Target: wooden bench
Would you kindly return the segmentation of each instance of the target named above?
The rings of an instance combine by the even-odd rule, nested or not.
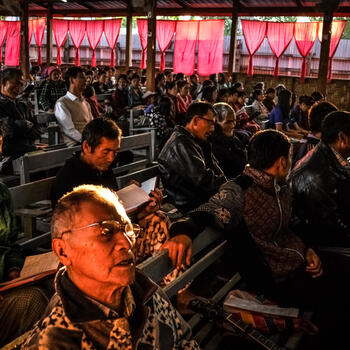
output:
[[[81,150],[81,146],[77,146],[73,147],[68,147],[50,151],[37,151],[26,154],[13,161],[14,174],[20,176],[20,184],[24,184],[31,181],[31,175],[38,172],[62,167],[67,159],[68,159],[72,156],[74,152]],[[146,149],[146,153],[144,159],[119,167],[113,171],[117,174],[127,170],[134,170],[138,167],[144,166],[153,162],[154,158],[154,143],[152,137],[152,132],[135,135],[122,137],[121,146],[119,152],[131,150],[132,151],[142,149]]]

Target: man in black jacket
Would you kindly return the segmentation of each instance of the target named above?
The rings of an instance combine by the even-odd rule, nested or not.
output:
[[[325,119],[322,126],[322,134],[321,141],[315,149],[312,155],[291,174],[291,181],[294,198],[294,208],[296,215],[300,220],[300,231],[306,241],[314,245],[325,246],[330,246],[350,247],[350,167],[347,159],[350,155],[350,113],[336,111],[329,114]]]
[[[207,200],[210,196],[216,192],[221,184],[226,182],[226,178],[211,150],[211,147],[207,140],[214,130],[216,112],[210,104],[201,102],[197,102],[190,105],[186,114],[186,124],[184,127],[177,125],[175,129],[159,155],[158,161],[164,187],[170,201],[181,210],[185,212],[194,208]]]

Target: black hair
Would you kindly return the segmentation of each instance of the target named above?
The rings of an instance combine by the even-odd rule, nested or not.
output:
[[[179,80],[175,82],[177,83],[176,84],[177,86],[179,92],[184,86],[190,84],[185,80]]]
[[[93,71],[91,70],[86,70],[85,73],[86,76],[93,76]]]
[[[140,84],[143,85],[146,83],[147,79],[147,77],[146,76],[142,76],[140,80]]]
[[[93,96],[95,92],[93,87],[89,85],[87,85],[84,90],[82,94],[85,98],[89,98]]]
[[[257,97],[262,94],[263,94],[263,91],[260,89],[255,89],[252,94],[252,96],[253,100],[257,100]]]
[[[165,116],[169,116],[171,112],[172,101],[171,101],[169,97],[165,96],[162,96],[159,101],[158,105],[159,111],[159,113]]]
[[[0,138],[4,138],[5,134],[5,129],[2,122],[0,122]]]
[[[95,148],[101,143],[101,139],[104,137],[108,139],[113,140],[121,137],[122,131],[113,120],[105,118],[98,118],[89,122],[84,128],[82,132],[82,144],[85,140],[91,148],[91,152],[94,152]]]
[[[310,96],[306,95],[303,95],[299,97],[299,104],[302,104],[303,103],[310,107],[315,103],[314,99]]]
[[[218,74],[214,73],[209,76],[209,80],[210,80],[216,84],[217,82],[217,75]]]
[[[348,136],[350,136],[350,113],[343,111],[335,111],[328,114],[322,123],[322,135],[321,139],[328,144],[334,143],[338,138],[340,132],[342,132]]]
[[[232,107],[228,104],[227,103],[219,102],[220,103],[215,103],[213,106],[216,112],[217,120],[220,122],[224,121],[227,117],[228,116],[235,116],[235,112]]]
[[[184,80],[185,76],[183,73],[178,73],[175,75],[175,79],[173,80],[178,81]]]
[[[204,80],[202,85],[202,89],[203,89],[208,86],[212,86],[213,85],[213,81],[211,80]]]
[[[254,89],[255,90],[259,90],[257,89],[263,90],[265,85],[264,82],[259,82],[255,84]]]
[[[311,95],[311,96],[314,100],[316,102],[324,99],[324,95],[320,92],[318,91],[314,91]]]
[[[276,160],[282,156],[288,158],[291,146],[289,139],[286,135],[276,130],[269,129],[269,130],[260,131],[253,135],[249,142],[247,149],[248,161],[251,167],[260,170],[264,170],[270,168],[276,161]]]
[[[131,78],[130,80],[136,79],[140,80],[140,76],[136,73],[134,73]]]
[[[246,92],[244,91],[237,91],[237,98],[244,97],[246,96]]]
[[[214,103],[213,96],[214,92],[217,91],[217,87],[215,85],[213,86],[206,86],[203,90],[202,99],[207,101],[211,103]]]
[[[271,87],[266,90],[266,94],[275,93],[276,92],[274,88]]]
[[[165,79],[165,75],[162,73],[158,73],[155,78],[155,85],[157,86],[161,80]]]
[[[277,103],[281,110],[285,119],[289,118],[291,103],[290,99],[292,94],[291,93],[289,90],[285,89],[283,90],[281,90],[278,96],[278,103]]]
[[[166,90],[167,92],[172,89],[177,85],[175,81],[171,81],[173,82],[166,82]]]
[[[9,81],[10,81],[14,79],[21,79],[22,77],[22,72],[20,69],[14,68],[8,68],[1,72],[1,85],[4,86],[8,80]]]
[[[276,95],[278,96],[281,91],[286,90],[286,88],[284,84],[278,84],[275,89]]]
[[[216,112],[212,105],[210,103],[202,102],[194,102],[188,107],[185,118],[185,122],[186,124],[190,123],[194,116],[198,116],[203,117],[207,115],[210,110],[216,117]]]
[[[223,88],[219,90],[218,93],[218,100],[224,96],[226,95],[230,95],[230,90],[227,88]]]
[[[235,82],[232,86],[233,89],[238,90],[242,85],[243,87],[243,83],[241,82]]]
[[[171,71],[167,69],[165,69],[164,72],[163,72],[166,77],[171,73]]]
[[[80,67],[76,67],[70,67],[66,72],[64,76],[64,79],[69,90],[70,84],[70,79],[73,78],[77,78],[78,74],[80,73],[84,73],[84,70]]]
[[[238,94],[238,92],[236,88],[232,87],[228,88],[230,95],[237,94]]]
[[[126,74],[120,74],[117,79],[117,83],[120,79],[123,79],[127,82],[128,81],[127,76]]]
[[[226,80],[226,78],[223,72],[219,72],[221,73],[218,73],[218,83],[222,82],[223,84]]]
[[[309,121],[310,129],[313,133],[320,132],[321,132],[322,126],[322,122],[326,116],[330,113],[334,111],[337,111],[337,107],[333,104],[328,102],[321,102],[313,105],[310,110],[309,115]]]

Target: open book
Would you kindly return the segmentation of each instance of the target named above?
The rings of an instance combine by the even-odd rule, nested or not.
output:
[[[148,194],[157,187],[158,178],[157,177],[153,177],[141,183],[141,188]]]
[[[150,198],[145,190],[138,186],[134,184],[130,184],[132,185],[127,186],[116,192],[127,213],[129,213],[135,210],[150,200]]]
[[[0,292],[10,289],[32,282],[39,280],[45,277],[50,275],[55,274],[59,266],[59,261],[57,257],[53,251],[49,251],[51,252],[26,257],[23,267],[20,273],[20,277],[0,284]]]

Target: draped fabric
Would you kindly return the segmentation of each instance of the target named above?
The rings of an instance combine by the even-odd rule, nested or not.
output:
[[[172,21],[158,20],[156,26],[156,36],[158,43],[159,48],[161,52],[160,69],[158,70],[163,71],[164,71],[165,67],[165,52],[169,47],[173,38],[175,32],[176,26],[176,21]]]
[[[313,46],[317,36],[318,28],[318,22],[310,22],[306,23],[295,23],[294,30],[294,37],[298,50],[300,54],[303,58],[301,70],[301,74],[300,78],[303,83],[305,81],[306,73],[306,58],[310,52]]]
[[[8,66],[18,66],[19,64],[20,48],[20,43],[21,39],[20,34],[20,21],[14,21],[12,22],[8,22],[7,35],[5,54],[5,65]]]
[[[28,39],[29,45],[30,45],[33,33],[33,21],[35,20],[29,20],[28,23]]]
[[[42,54],[41,49],[42,51],[42,46],[44,35],[46,23],[46,18],[41,18],[39,19],[33,20],[33,28],[34,38],[38,47],[38,63],[39,65],[42,64]]]
[[[0,21],[0,62],[2,62],[2,50],[5,40],[5,39],[7,35],[8,22],[4,21]]]
[[[224,20],[221,19],[217,20],[203,20],[199,22],[198,39],[198,56],[197,71],[199,75],[208,75],[216,73],[222,72],[223,64],[223,55],[224,33]]]
[[[57,65],[60,66],[62,62],[61,61],[61,55],[60,50],[62,46],[66,40],[68,32],[68,21],[66,20],[54,20],[56,19],[52,20],[52,24],[53,32],[57,48]]]
[[[102,20],[98,20],[94,21],[87,21],[86,24],[86,32],[89,43],[92,49],[92,58],[91,63],[92,67],[96,67],[96,53],[95,51],[103,33],[104,28],[104,24]]]
[[[279,58],[285,51],[289,45],[293,37],[294,27],[294,23],[280,23],[268,22],[267,27],[267,39],[272,51],[276,57],[276,60],[274,72],[274,77],[277,77],[279,73]]]
[[[253,70],[253,55],[258,49],[261,45],[265,37],[267,24],[266,22],[257,21],[241,20],[243,32],[246,44],[249,54],[249,60],[247,72],[247,76],[252,76],[254,71]]]
[[[147,44],[148,24],[147,19],[137,19],[138,33],[139,33],[140,41],[142,49],[142,54],[140,67],[141,69],[145,69],[146,67],[146,56]]]
[[[111,49],[110,67],[114,67],[115,65],[115,48],[117,43],[121,25],[122,20],[120,19],[114,19],[110,20],[105,20],[104,23],[104,33],[109,46]]]
[[[328,67],[328,72],[327,79],[329,83],[332,79],[332,63],[333,57],[337,49],[346,24],[346,21],[334,21],[332,22],[331,35],[331,40],[329,56]],[[319,22],[318,37],[319,41],[322,42],[323,24],[323,22]]]
[[[197,42],[198,34],[198,29],[199,25],[198,21],[178,21],[176,28],[175,42],[174,53],[174,65],[173,69],[174,73],[182,73],[186,75],[190,75],[194,73],[195,69],[195,51]]]
[[[69,21],[69,30],[70,36],[74,45],[76,49],[75,62],[75,66],[80,66],[80,64],[79,47],[80,47],[84,37],[86,29],[86,22],[81,20],[76,20],[72,21]]]

